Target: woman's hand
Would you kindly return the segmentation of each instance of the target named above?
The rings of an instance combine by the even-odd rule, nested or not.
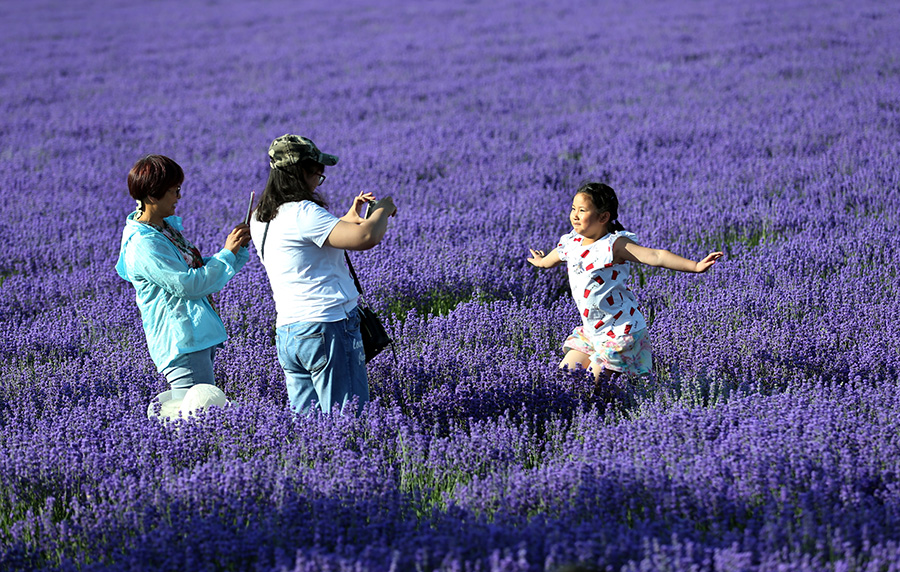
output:
[[[240,247],[244,247],[248,245],[251,237],[249,225],[241,223],[231,231],[226,240],[224,248],[232,251],[236,256]]]
[[[362,192],[355,197],[351,206],[347,214],[339,220],[351,223],[358,224],[362,223],[365,219],[362,215],[362,210],[366,204],[374,201],[375,199],[374,194],[370,192],[366,193]]]
[[[389,196],[382,199],[373,202],[370,208],[372,211],[383,208],[387,211],[387,216],[395,216],[397,212],[397,209],[393,202],[392,197]]]
[[[354,206],[346,216],[341,218],[339,223],[332,230],[324,243],[330,247],[348,250],[366,250],[379,244],[386,232],[388,224],[388,218],[395,215],[397,210],[390,197],[375,201],[370,193],[359,195],[354,201]],[[357,204],[361,205],[365,202],[370,202],[369,215],[366,219],[361,218],[357,209]],[[360,222],[353,224],[352,217],[356,217]]]

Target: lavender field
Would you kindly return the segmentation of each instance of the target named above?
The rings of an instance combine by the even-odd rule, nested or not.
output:
[[[426,0],[418,2],[239,0],[5,0],[0,7],[0,237],[0,570],[554,571],[578,564],[583,570],[900,571],[900,45],[900,4],[877,0],[635,0]],[[251,245],[251,260],[216,299],[231,338],[217,356],[216,379],[232,403],[168,425],[146,418],[147,404],[168,386],[149,358],[132,287],[114,273],[122,226],[133,205],[124,182],[132,163],[147,152],[178,160],[186,174],[179,210],[188,238],[212,255],[242,216],[249,190],[262,191],[271,139],[299,132],[340,158],[322,189],[337,214],[362,190],[393,196],[399,210],[381,246],[352,256],[370,301],[383,315],[397,343],[368,365],[373,400],[361,415],[292,417],[273,341],[275,312],[266,276]],[[726,255],[707,275],[688,275],[647,267],[635,269],[632,286],[648,319],[655,368],[653,379],[620,384],[616,401],[596,400],[587,377],[557,370],[563,339],[579,321],[563,269],[540,271],[527,264],[528,248],[550,249],[566,231],[573,192],[585,180],[607,181],[619,192],[619,220],[645,244],[696,259],[715,249]]]

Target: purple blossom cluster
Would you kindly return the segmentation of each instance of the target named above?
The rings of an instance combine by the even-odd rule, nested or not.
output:
[[[7,0],[0,9],[0,193],[2,197],[0,279],[0,570],[514,571],[599,570],[900,570],[900,261],[900,165],[900,9],[880,0],[605,2],[528,0],[310,3],[279,0],[147,3]],[[232,404],[167,424],[146,418],[147,404],[168,386],[150,361],[132,289],[113,270],[125,217],[134,208],[124,181],[129,167],[144,153],[164,153],[183,165],[186,177],[178,207],[187,237],[209,256],[244,213],[247,194],[265,185],[268,142],[285,133],[304,134],[341,159],[322,188],[333,212],[343,214],[360,190],[393,196],[399,210],[380,246],[351,255],[371,305],[379,310],[396,343],[368,364],[372,400],[360,415],[291,415],[274,346],[274,308],[266,276],[255,256],[215,299],[231,338],[217,355],[216,378]],[[563,270],[539,271],[526,263],[529,248],[550,249],[569,228],[567,216],[574,189],[585,180],[605,180],[620,196],[619,220],[645,244],[696,259],[715,249],[727,254],[709,273],[700,276],[635,266],[631,283],[649,323],[655,370],[648,379],[615,379],[597,396],[587,375],[558,370],[562,341],[579,321]]]

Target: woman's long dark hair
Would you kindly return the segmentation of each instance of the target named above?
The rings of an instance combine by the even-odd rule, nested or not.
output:
[[[306,162],[300,164],[270,170],[268,179],[255,213],[256,220],[263,222],[269,222],[277,216],[279,208],[282,204],[307,200],[311,201],[320,206],[327,207],[326,201],[317,193],[309,189],[304,178],[310,173],[315,172],[315,162]]]
[[[600,214],[607,212],[610,213],[610,219],[606,230],[611,233],[617,232],[625,230],[622,224],[617,220],[618,200],[615,192],[613,188],[603,183],[595,182],[588,182],[582,184],[578,189],[576,194],[584,194],[589,197],[591,201]]]

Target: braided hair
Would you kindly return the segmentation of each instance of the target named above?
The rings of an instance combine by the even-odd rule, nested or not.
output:
[[[613,233],[625,230],[622,224],[617,220],[618,214],[618,200],[613,188],[604,183],[594,182],[588,182],[582,184],[578,189],[576,194],[584,194],[590,199],[594,206],[600,214],[608,212],[610,216],[607,228],[608,232]]]

